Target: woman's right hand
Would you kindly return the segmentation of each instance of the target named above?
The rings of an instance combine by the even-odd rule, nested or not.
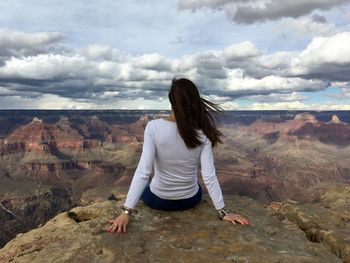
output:
[[[244,225],[251,225],[251,222],[247,219],[242,216],[243,215],[232,213],[230,213],[226,215],[223,218],[223,220],[229,221],[234,225],[236,225],[236,221],[237,222]]]
[[[118,234],[122,234],[126,233],[128,222],[129,224],[130,219],[130,215],[129,215],[122,213],[117,218],[109,220],[107,221],[112,225],[108,228],[108,232],[112,233],[116,231]]]

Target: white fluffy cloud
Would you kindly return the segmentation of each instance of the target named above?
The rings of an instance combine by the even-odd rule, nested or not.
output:
[[[152,70],[161,71],[170,71],[172,66],[171,65],[171,61],[167,59],[156,53],[151,53],[153,54],[146,54],[136,57],[133,59],[134,63],[133,63],[135,67],[140,68]]]
[[[11,59],[6,61],[4,66],[0,68],[0,75],[4,78],[17,78],[41,80],[53,80],[61,77],[68,78],[83,78],[93,74],[93,63],[78,55],[69,56],[57,54],[38,54],[40,55],[21,58],[16,58],[12,57]]]
[[[254,44],[249,41],[246,41],[241,43],[232,45],[224,49],[223,48],[222,54],[221,54],[226,61],[237,60],[251,57],[255,57],[259,55],[260,55],[261,52],[256,48]]]
[[[316,15],[312,17],[304,17],[296,19],[287,18],[281,21],[276,30],[279,34],[283,34],[287,31],[291,32],[298,35],[300,37],[304,37],[305,35],[318,36],[328,36],[336,32],[336,28],[334,24],[327,23],[326,20],[323,20],[324,18]]]
[[[306,110],[350,110],[350,104],[325,103],[305,104],[299,101],[296,101],[292,102],[287,102],[265,103],[254,103],[248,107],[244,107],[243,109],[252,110]]]
[[[43,32],[27,33],[14,30],[6,29],[0,29],[0,47],[3,49],[18,49],[16,50],[25,49],[36,49],[36,48],[48,45],[59,42],[65,39],[65,34],[58,32]]]
[[[264,77],[260,79],[253,78],[233,73],[235,74],[230,74],[226,84],[227,90],[231,90],[239,93],[239,92],[248,94],[251,93],[259,94],[260,93],[264,94],[264,93],[268,94],[274,92],[282,92],[300,90],[321,90],[329,86],[325,82],[318,80],[307,80],[300,78],[292,78],[276,76],[273,75]]]
[[[301,94],[301,93],[294,91],[293,92],[284,94],[282,93],[278,94],[274,93],[267,95],[260,95],[246,96],[245,99],[261,103],[272,102],[288,102],[301,101],[305,101],[309,98],[306,96]]]
[[[119,62],[124,60],[127,58],[124,58],[120,51],[107,45],[103,45],[93,44],[79,50],[79,53],[83,56],[89,59],[94,60],[100,60],[117,61]]]
[[[306,49],[302,51],[299,55],[292,60],[290,72],[296,76],[303,76],[307,78],[317,78],[332,81],[348,81],[350,73],[350,32],[343,32],[331,37],[317,37],[310,43]]]

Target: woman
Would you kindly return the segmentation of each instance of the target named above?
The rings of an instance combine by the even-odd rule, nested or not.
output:
[[[223,135],[216,127],[216,113],[223,113],[222,109],[215,104],[201,97],[195,84],[186,78],[173,79],[168,96],[172,107],[171,117],[166,119],[161,118],[149,121],[144,129],[144,142],[141,157],[133,178],[121,213],[117,218],[107,221],[111,224],[108,229],[109,232],[125,233],[132,213],[137,212],[134,208],[140,198],[151,208],[168,211],[183,210],[191,208],[201,202],[202,190],[197,181],[197,169],[200,162],[203,180],[220,219],[228,221],[235,225],[237,222],[244,225],[250,225],[250,221],[238,214],[231,213],[226,209],[219,183],[217,179],[214,164],[212,149],[218,142],[223,143],[219,137]],[[149,184],[149,179],[154,165],[154,176]]]

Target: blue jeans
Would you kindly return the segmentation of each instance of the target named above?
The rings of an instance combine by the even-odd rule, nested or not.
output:
[[[150,188],[150,184],[148,183],[141,195],[141,198],[145,204],[154,209],[162,210],[167,211],[171,211],[184,210],[189,209],[197,205],[201,201],[202,197],[202,189],[200,185],[198,184],[199,185],[199,189],[197,193],[192,197],[184,199],[172,200],[167,199],[163,199],[151,192]]]

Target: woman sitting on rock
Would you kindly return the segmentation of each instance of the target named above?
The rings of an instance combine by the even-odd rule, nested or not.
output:
[[[222,143],[219,137],[223,135],[216,127],[216,123],[213,114],[224,112],[219,106],[201,97],[195,84],[188,79],[182,78],[173,80],[168,95],[172,108],[171,116],[166,119],[162,118],[151,120],[147,123],[144,132],[144,142],[141,157],[133,178],[121,213],[117,218],[107,221],[111,224],[108,229],[109,232],[125,233],[130,219],[130,215],[134,212],[136,204],[140,198],[151,208],[166,211],[172,211],[189,209],[200,203],[202,196],[202,190],[197,180],[197,170],[199,163],[201,167],[201,173],[206,187],[220,219],[229,221],[233,224],[239,223],[247,226],[251,222],[239,214],[231,213],[225,206],[221,189],[216,176],[212,149],[218,142]],[[149,184],[149,179],[152,172],[153,164],[155,165],[154,176]]]

